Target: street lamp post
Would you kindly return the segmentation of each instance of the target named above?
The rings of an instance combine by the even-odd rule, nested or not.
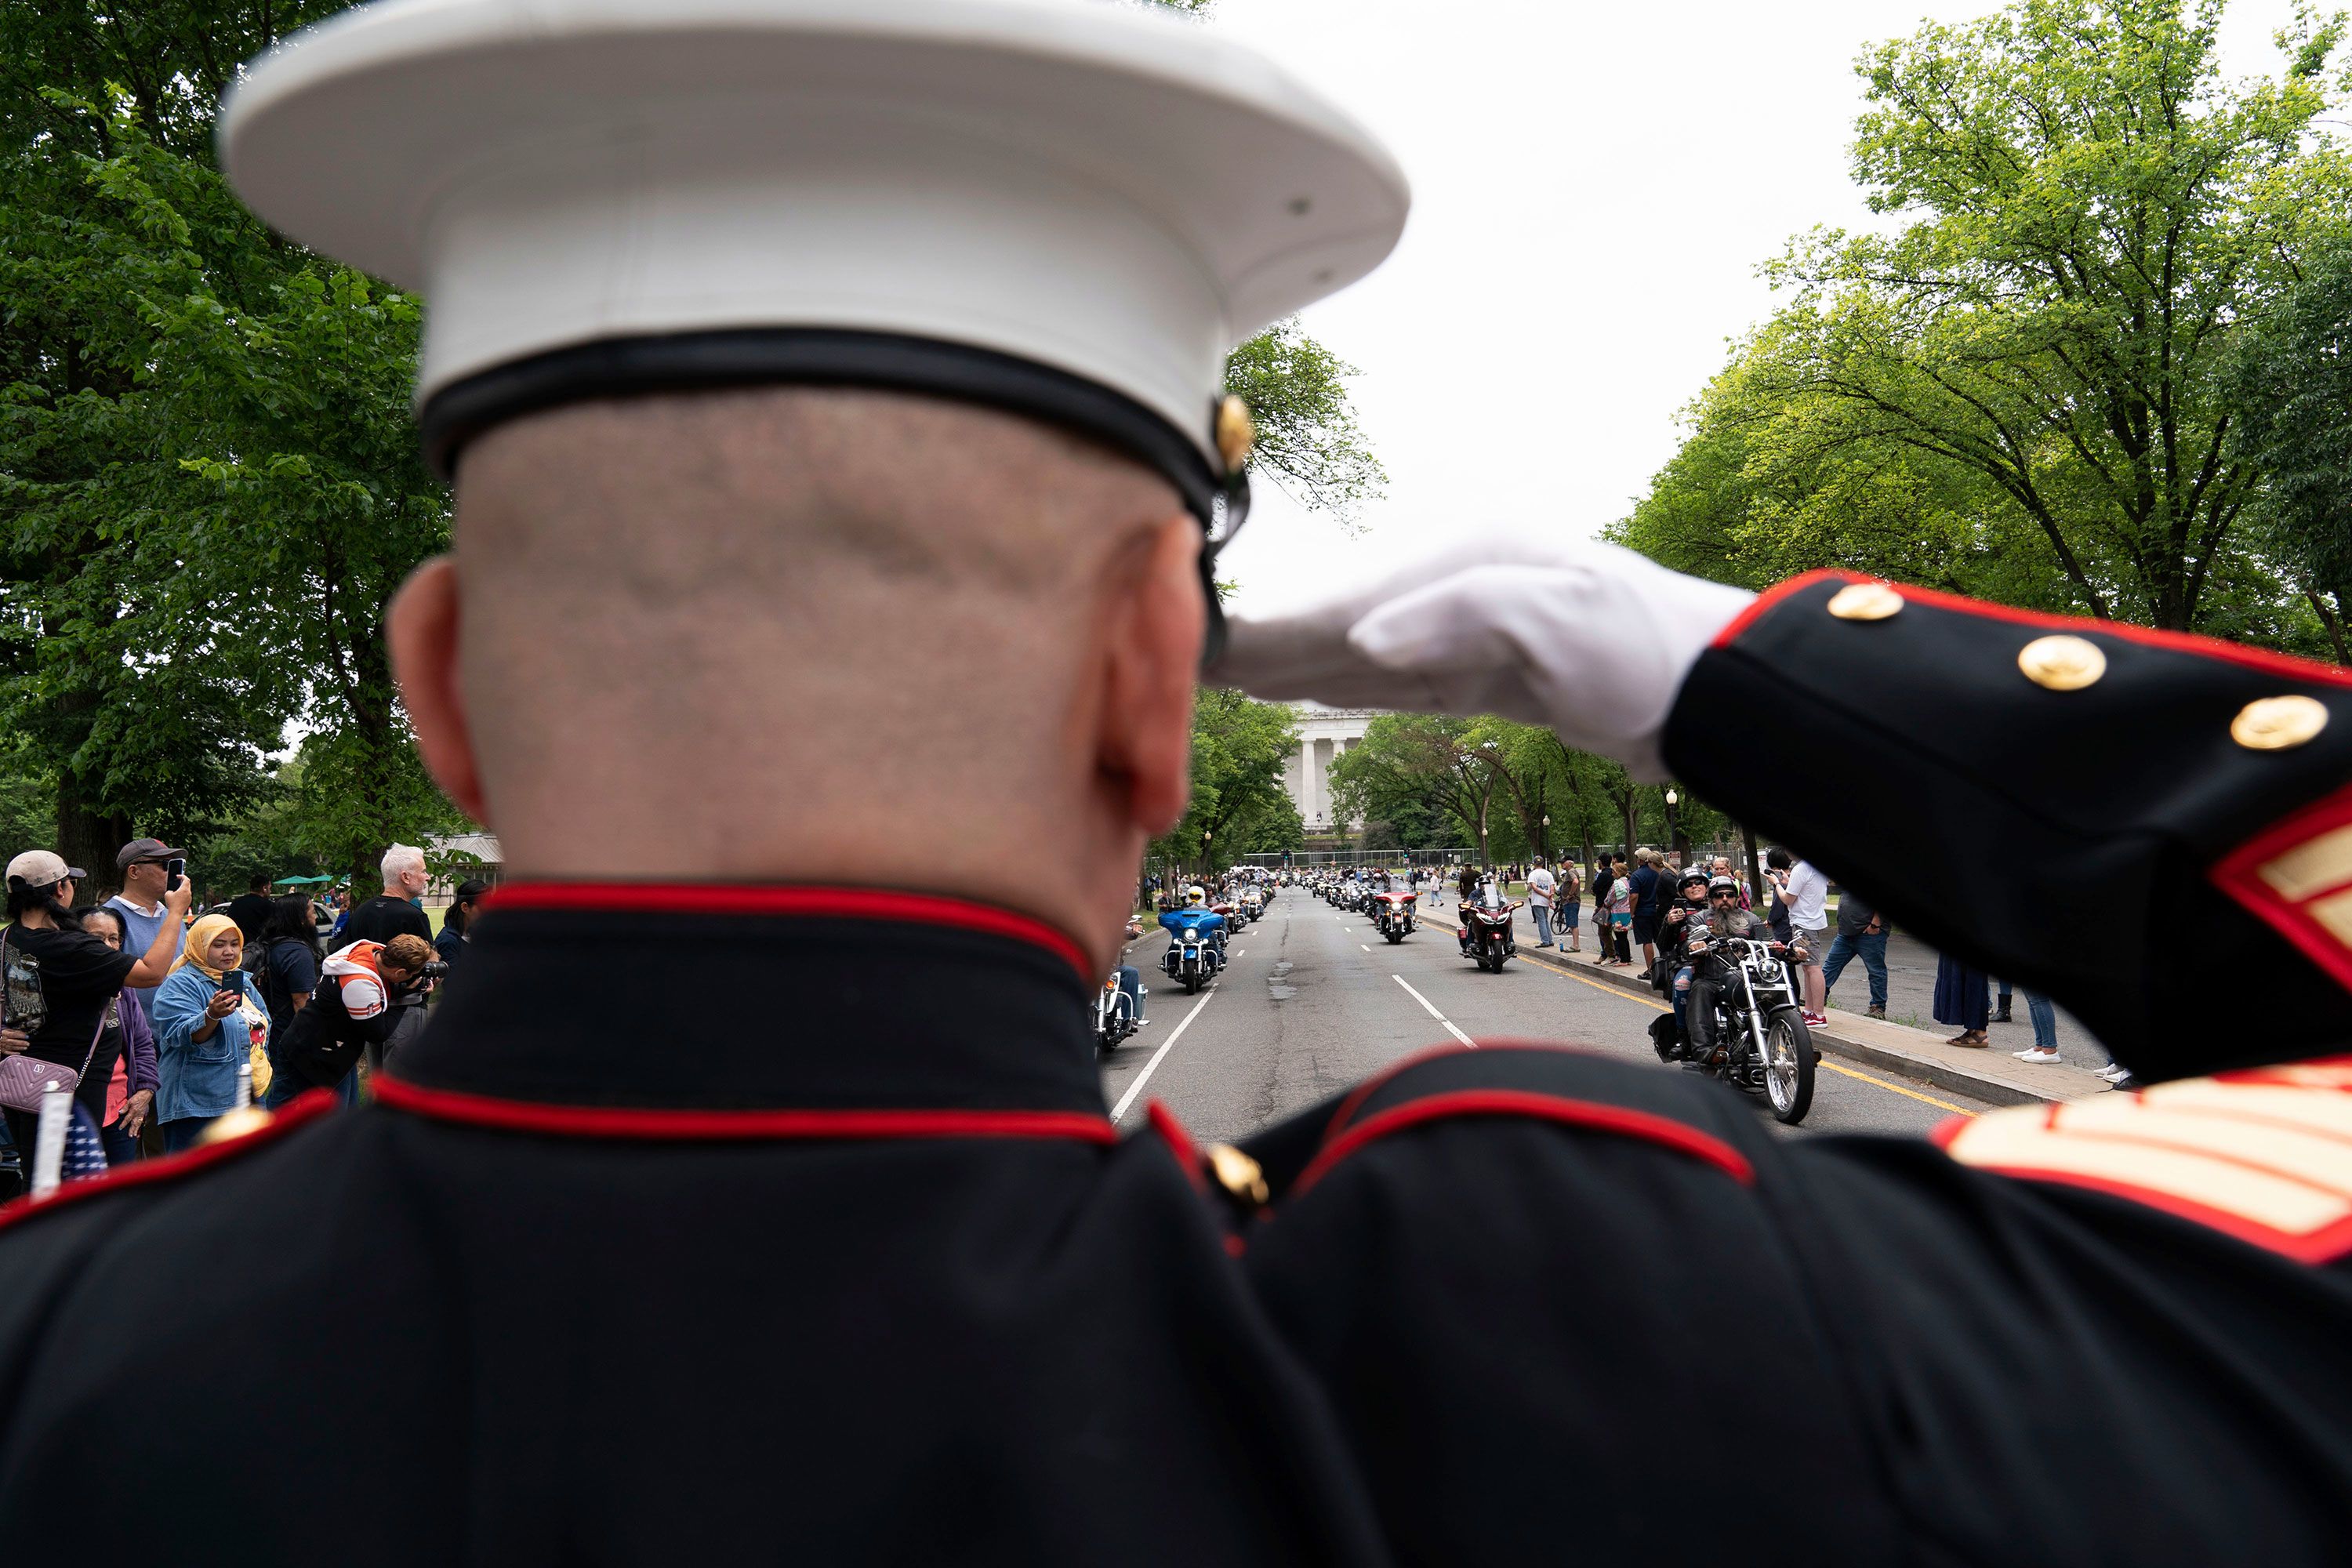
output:
[[[1676,791],[1670,787],[1664,794],[1666,837],[1669,852],[1678,849],[1675,826],[1675,810],[1679,799]]]
[[[1204,827],[1202,835],[1204,866],[1203,870],[1204,877],[1213,876],[1214,870],[1212,846],[1213,831]]]
[[[1548,813],[1541,816],[1540,822],[1542,830],[1539,852],[1543,860],[1548,864],[1549,858],[1549,829],[1551,822]]]

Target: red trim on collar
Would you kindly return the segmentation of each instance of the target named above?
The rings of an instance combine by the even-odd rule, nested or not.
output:
[[[2352,826],[2352,787],[2298,810],[2264,829],[2211,867],[2208,878],[2220,890],[2272,928],[2347,990],[2352,990],[2352,947],[2307,911],[2312,900],[2344,891],[2342,884],[2315,889],[2299,900],[2288,900],[2261,877],[2259,868],[2290,849],[2336,828]]]
[[[1094,968],[1078,942],[1035,917],[950,896],[855,887],[605,881],[526,882],[507,883],[484,895],[482,908],[734,915],[742,916],[782,915],[947,925],[1024,942],[1054,952],[1091,982]]]
[[[2210,658],[2284,679],[2352,689],[2352,670],[2195,634],[2165,631],[2118,621],[2021,609],[1903,584],[1890,584],[1906,602],[2007,623],[2051,630],[2105,636],[2147,647]],[[1767,612],[1794,594],[1830,579],[1859,584],[1882,580],[1833,569],[1807,573],[1769,589],[1719,633],[1711,647],[1727,647]]]
[[[339,1099],[330,1090],[312,1089],[288,1104],[267,1123],[242,1136],[110,1170],[103,1175],[62,1184],[46,1198],[37,1201],[26,1195],[0,1205],[0,1229],[38,1215],[44,1215],[78,1201],[139,1185],[176,1179],[249,1152],[338,1108]]]
[[[1196,1147],[1179,1120],[1160,1100],[1155,1099],[1147,1104],[1147,1117],[1150,1126],[1166,1143],[1195,1189],[1205,1196],[1208,1192],[1208,1184]]]
[[[501,1130],[566,1137],[646,1141],[868,1140],[929,1138],[1065,1139],[1108,1145],[1118,1141],[1116,1130],[1103,1114],[1077,1111],[896,1108],[866,1110],[757,1109],[679,1109],[556,1104],[507,1099],[423,1087],[381,1073],[372,1083],[377,1103],[433,1120]]]
[[[1428,1096],[1371,1117],[1324,1147],[1290,1189],[1289,1200],[1295,1203],[1342,1159],[1374,1140],[1433,1121],[1476,1115],[1518,1116],[1638,1139],[1691,1156],[1721,1171],[1746,1185],[1755,1184],[1752,1163],[1727,1142],[1684,1122],[1630,1108],[1534,1091],[1509,1089],[1473,1089]]]

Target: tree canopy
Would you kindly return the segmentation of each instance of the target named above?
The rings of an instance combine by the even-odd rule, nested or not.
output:
[[[2234,83],[2221,78],[2215,37],[2221,0],[2025,0],[1975,22],[1933,25],[1868,51],[1857,64],[1867,91],[1852,167],[1885,227],[1802,234],[1766,272],[1794,299],[1744,341],[1691,411],[1689,439],[1616,536],[1674,565],[1756,585],[1803,566],[1841,565],[2023,604],[2301,646],[2317,631],[2252,517],[2268,480],[2261,453],[2240,438],[2239,342],[2293,296],[2306,268],[2344,234],[2352,205],[2352,160],[2326,123],[2344,100],[2326,75],[2343,26],[2303,17],[2281,37],[2285,63],[2273,79]]]
[[[394,837],[414,840],[463,825],[418,766],[383,646],[382,614],[402,578],[447,541],[449,497],[421,463],[408,400],[422,320],[419,300],[282,241],[240,207],[215,166],[212,132],[220,94],[242,61],[349,0],[145,0],[133,6],[0,6],[0,738],[17,764],[12,815],[22,835],[26,788],[50,791],[48,843],[108,877],[115,847],[134,834],[267,844],[301,866],[364,871]],[[1286,321],[1236,351],[1228,375],[1257,414],[1261,475],[1344,515],[1381,483],[1345,395],[1349,368]],[[1195,767],[1209,795],[1202,817],[1275,839],[1297,829],[1276,810],[1213,755]],[[1204,697],[1203,732],[1223,746],[1238,721]]]

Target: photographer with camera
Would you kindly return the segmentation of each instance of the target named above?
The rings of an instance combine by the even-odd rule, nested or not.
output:
[[[317,990],[272,1046],[271,1057],[276,1077],[264,1105],[274,1110],[312,1089],[338,1089],[348,1101],[356,1097],[352,1070],[363,1049],[384,1047],[404,1026],[410,1032],[421,1026],[422,1002],[438,964],[427,940],[411,933],[402,933],[383,943],[362,940],[339,950],[325,959]]]

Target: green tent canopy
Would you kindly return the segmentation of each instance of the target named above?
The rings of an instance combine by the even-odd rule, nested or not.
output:
[[[271,885],[278,887],[294,887],[331,883],[338,879],[330,874],[309,877],[289,877],[278,879]]]

